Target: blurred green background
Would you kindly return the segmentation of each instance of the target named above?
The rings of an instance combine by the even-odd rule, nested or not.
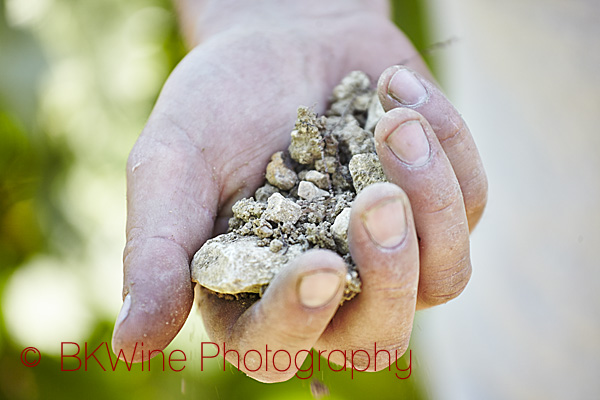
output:
[[[104,342],[110,343],[113,323],[121,304],[121,254],[124,243],[125,207],[125,164],[127,155],[143,126],[162,85],[171,70],[186,53],[171,4],[168,0],[93,1],[51,0],[0,0],[0,302],[0,398],[19,399],[123,398],[166,399],[188,398],[219,399],[312,398],[309,380],[294,379],[286,383],[267,385],[256,382],[228,366],[223,372],[221,357],[200,369],[198,342],[207,339],[196,311],[169,349],[182,349],[188,357],[184,371],[141,370],[138,364],[129,372],[121,365],[111,372],[106,350],[97,359],[109,370],[105,371],[91,358],[87,371],[61,372],[60,342],[88,343],[93,349]],[[411,378],[399,381],[392,372],[360,373],[351,380],[350,373],[314,373],[330,389],[332,399],[367,398],[424,398],[419,376],[426,372],[419,369],[418,354],[413,352]],[[394,19],[421,50],[430,45],[422,1],[395,1]],[[21,351],[30,345],[39,348],[43,357],[38,367],[28,368],[21,363]],[[76,369],[76,361],[70,358],[64,368]]]

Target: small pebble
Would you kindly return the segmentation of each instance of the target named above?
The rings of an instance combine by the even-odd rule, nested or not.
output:
[[[280,240],[276,239],[275,239],[273,240],[272,240],[269,246],[270,250],[275,253],[276,253],[282,249],[283,248],[283,244]]]
[[[288,222],[292,224],[296,223],[300,217],[302,212],[301,207],[291,200],[283,197],[280,193],[275,193],[269,197],[266,209],[262,216],[267,220],[275,222]]]
[[[323,197],[328,197],[330,196],[329,192],[320,189],[312,183],[307,181],[301,181],[298,188],[298,196],[304,199],[308,200],[312,200],[316,198]]]
[[[349,170],[353,180],[353,184],[357,193],[361,192],[365,187],[378,182],[386,182],[387,180],[380,162],[376,154],[357,154],[349,161]]]
[[[321,189],[325,189],[325,190],[329,188],[329,179],[327,175],[315,170],[310,170],[305,173],[303,179],[310,182],[314,184]]]
[[[282,151],[274,153],[266,169],[266,179],[270,184],[283,190],[289,190],[294,187],[298,180],[296,173],[285,164],[284,154]]]
[[[333,237],[340,252],[345,253],[349,252],[348,243],[348,229],[350,220],[351,208],[345,208],[336,218],[331,228],[331,232]]]

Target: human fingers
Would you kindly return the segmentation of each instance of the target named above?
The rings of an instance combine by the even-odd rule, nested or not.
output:
[[[352,207],[349,229],[349,244],[353,260],[357,264],[362,283],[361,294],[340,308],[318,344],[319,349],[326,350],[328,360],[360,370],[380,370],[387,367],[403,354],[408,347],[416,305],[419,274],[419,254],[417,238],[410,205],[406,194],[396,185],[389,183],[379,183],[367,187],[358,195]],[[346,350],[346,359],[343,352],[333,350]]]
[[[161,115],[154,115],[151,119],[131,152],[127,166],[127,197],[128,201],[127,240],[124,256],[124,278],[123,289],[124,303],[115,324],[112,343],[113,349],[117,355],[128,360],[134,355],[134,361],[141,361],[145,354],[140,350],[161,350],[168,345],[181,328],[187,317],[193,301],[193,290],[189,269],[189,262],[194,253],[211,234],[219,191],[204,164],[197,148],[189,143],[188,136]]]
[[[380,77],[378,84],[379,97],[386,112],[399,107],[412,109],[417,111],[428,120],[451,164],[462,191],[469,226],[471,230],[475,227],[481,216],[486,205],[488,185],[486,176],[481,159],[469,129],[460,114],[437,87],[432,83],[415,72],[403,66],[392,66],[385,70]]]
[[[343,260],[332,252],[323,250],[312,250],[303,254],[286,266],[273,280],[260,300],[250,305],[247,300],[234,301],[220,298],[202,287],[199,291],[199,303],[205,326],[209,335],[221,348],[225,353],[225,348],[232,350],[222,355],[233,365],[255,379],[264,382],[278,382],[288,380],[296,373],[337,310],[344,290],[343,279],[346,273],[346,266]]]
[[[375,131],[376,149],[388,180],[402,187],[410,199],[420,246],[420,270],[418,300],[418,309],[444,303],[459,295],[465,287],[470,277],[471,269],[469,246],[469,232],[461,190],[448,159],[427,120],[417,112],[409,109],[398,108],[387,112],[377,125]]]

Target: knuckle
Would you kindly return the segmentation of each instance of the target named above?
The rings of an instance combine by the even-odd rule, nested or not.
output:
[[[466,137],[469,132],[467,125],[461,117],[455,120],[450,118],[444,122],[448,125],[438,130],[437,129],[439,142],[443,146],[454,145],[454,143],[462,141]]]
[[[377,292],[381,293],[385,298],[393,304],[399,301],[403,302],[407,300],[416,298],[417,290],[416,284],[418,280],[418,270],[415,268],[413,272],[408,272],[402,271],[402,281],[398,282],[395,284],[388,284],[384,286],[380,286],[375,288]]]
[[[428,214],[436,216],[445,219],[445,214],[454,212],[456,205],[462,205],[463,202],[462,193],[458,184],[449,184],[446,183],[430,190],[431,196],[428,196],[425,200],[424,211]]]
[[[469,256],[468,254],[456,262],[438,267],[429,269],[429,273],[424,274],[420,283],[418,296],[420,302],[432,306],[443,304],[459,296],[466,287],[470,279],[472,270]]]
[[[348,350],[345,361],[347,366],[358,371],[362,371],[375,372],[387,369],[407,352],[410,335],[407,337],[386,345],[380,345],[375,341],[372,348],[358,347],[352,350]]]

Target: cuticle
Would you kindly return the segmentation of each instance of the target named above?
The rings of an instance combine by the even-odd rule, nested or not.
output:
[[[392,79],[393,75],[388,82],[388,88],[386,89],[386,93],[390,99],[399,103],[404,107],[412,109],[420,107],[428,102],[430,98],[430,91],[429,89],[422,79],[421,79],[411,70],[407,68],[399,68],[394,74],[403,69],[407,71],[413,75],[421,84],[425,90],[426,94],[425,98],[417,103],[413,104],[409,104],[394,96],[389,90],[389,83]]]

